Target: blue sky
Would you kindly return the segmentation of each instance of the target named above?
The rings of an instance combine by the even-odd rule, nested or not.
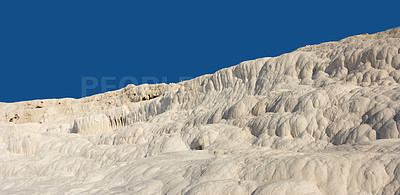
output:
[[[287,53],[305,45],[338,40],[353,35],[365,33],[374,33],[399,26],[399,4],[395,1],[332,1],[328,3],[323,1],[281,1],[272,3],[267,1],[103,1],[79,1],[0,1],[0,102],[11,102],[36,99],[69,97],[80,98],[82,94],[82,85],[86,86],[86,96],[119,88],[121,82],[139,84],[146,82],[178,82],[183,79],[212,73],[220,69],[238,64],[242,61]]]

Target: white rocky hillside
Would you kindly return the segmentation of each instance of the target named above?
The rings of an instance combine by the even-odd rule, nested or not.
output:
[[[367,34],[350,37],[337,42],[330,42],[301,48],[293,52],[272,58],[264,58],[243,62],[235,66],[177,84],[130,85],[123,89],[80,99],[60,99],[40,100],[11,103],[0,103],[0,194],[268,194],[400,194],[400,27],[371,35]]]

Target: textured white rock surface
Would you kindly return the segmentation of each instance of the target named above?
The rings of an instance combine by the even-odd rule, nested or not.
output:
[[[340,41],[304,47],[293,52],[276,57],[253,60],[181,83],[134,86],[130,85],[123,89],[80,99],[62,99],[40,100],[12,103],[0,103],[0,190],[2,194],[214,194],[400,194],[400,27],[375,34],[353,36]]]

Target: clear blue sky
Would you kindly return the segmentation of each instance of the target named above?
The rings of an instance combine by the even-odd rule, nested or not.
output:
[[[220,69],[238,64],[242,61],[287,53],[305,45],[337,40],[353,35],[365,33],[373,33],[399,26],[399,1],[240,1],[104,1],[100,0],[92,1],[53,1],[0,1],[0,102],[11,102],[35,99],[70,97],[78,98],[82,96],[82,78],[98,79],[98,87],[87,91],[88,95],[103,92],[101,78],[107,81],[106,90],[118,88],[122,78],[135,78],[138,84],[156,79],[160,82],[179,82],[180,77],[194,77],[215,72]],[[94,84],[88,81],[87,86]]]

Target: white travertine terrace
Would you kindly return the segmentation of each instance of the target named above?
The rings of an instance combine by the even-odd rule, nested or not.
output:
[[[223,69],[211,75],[206,75],[176,84],[130,85],[123,89],[80,99],[52,99],[0,104],[0,193],[5,194],[224,194],[400,194],[400,27],[379,33],[354,36],[338,41],[303,47],[293,52],[272,58],[268,57],[244,62],[232,67]]]

